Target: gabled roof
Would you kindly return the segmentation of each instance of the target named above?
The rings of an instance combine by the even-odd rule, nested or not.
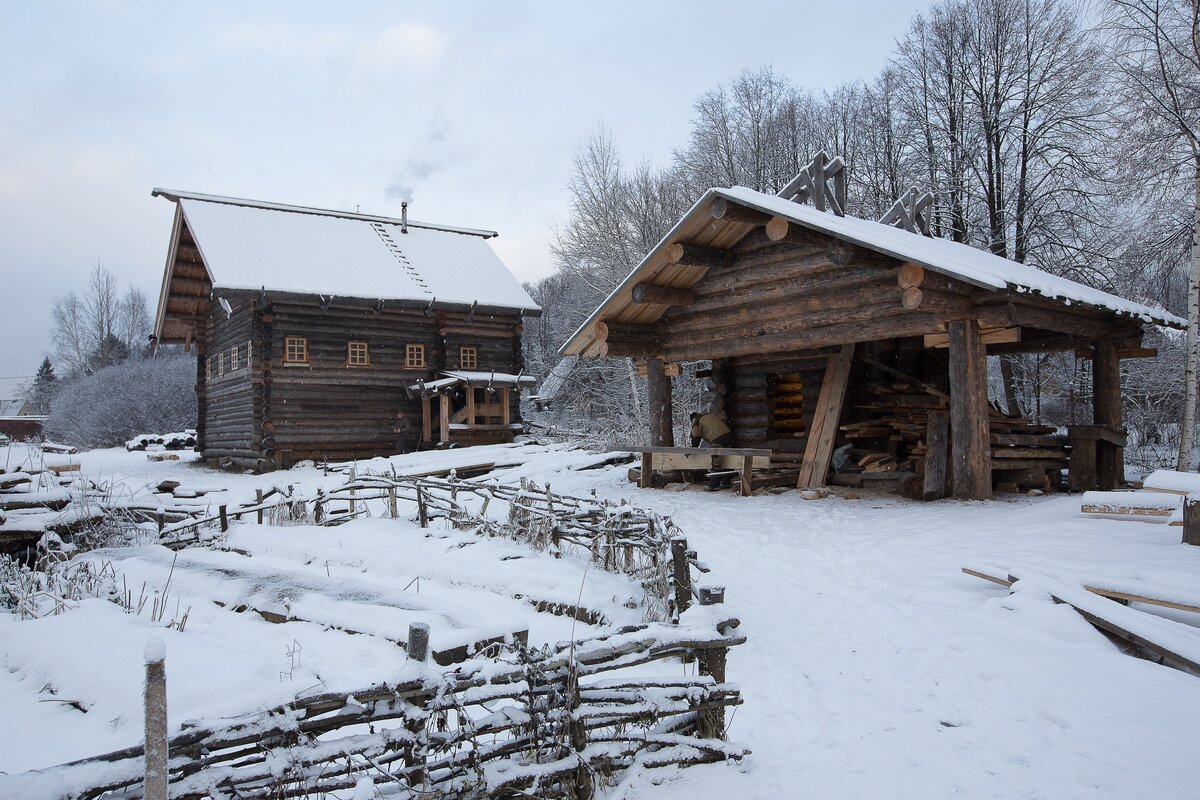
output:
[[[710,218],[707,211],[719,197],[771,215],[777,215],[803,227],[930,270],[993,291],[1027,293],[1057,300],[1066,306],[1078,304],[1172,328],[1186,328],[1186,321],[1164,310],[1125,299],[961,243],[926,236],[865,219],[837,215],[741,186],[708,190],[563,345],[559,352],[565,355],[583,354],[594,341],[593,331],[598,321],[616,318],[626,323],[653,324],[667,309],[651,305],[632,305],[632,287],[641,282],[654,282],[684,289],[702,280],[696,273],[674,270],[666,261],[665,250],[672,242],[683,241],[724,248],[732,245],[744,232],[735,225],[722,226]]]
[[[213,288],[268,290],[358,298],[414,301],[439,305],[460,305],[533,312],[539,308],[487,243],[496,232],[408,221],[406,234],[400,219],[161,189],[152,192],[177,203],[179,213],[164,281],[164,299],[169,292],[175,252],[184,225],[194,241]],[[159,333],[166,306],[160,299]]]

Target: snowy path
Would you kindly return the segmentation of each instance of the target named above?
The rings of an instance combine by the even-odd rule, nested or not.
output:
[[[670,797],[1073,798],[1195,797],[1200,768],[1189,745],[1200,732],[1200,680],[1120,653],[1069,608],[988,584],[958,571],[964,560],[1133,577],[1184,586],[1200,584],[1200,551],[1178,545],[1179,530],[1148,524],[1080,519],[1077,498],[1018,499],[983,505],[951,502],[923,505],[892,499],[800,501],[795,494],[744,500],[724,495],[635,490],[609,474],[608,490],[672,514],[727,590],[751,640],[730,655],[730,678],[743,684],[745,703],[733,719],[731,738],[748,744],[755,752],[747,765],[635,777],[622,790],[627,797],[650,791]]]

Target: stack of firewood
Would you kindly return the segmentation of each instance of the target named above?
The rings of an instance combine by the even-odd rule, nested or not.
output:
[[[934,411],[949,412],[949,397],[933,388],[915,381],[900,381],[872,386],[873,401],[855,407],[856,411],[870,413],[871,418],[840,425],[842,438],[853,445],[848,455],[864,473],[900,471],[923,473],[929,414]],[[1069,463],[1065,436],[1057,435],[1055,427],[1036,424],[1026,419],[1007,415],[993,407],[989,421],[993,468],[999,489],[1036,488],[1051,488],[1058,482],[1052,477]]]

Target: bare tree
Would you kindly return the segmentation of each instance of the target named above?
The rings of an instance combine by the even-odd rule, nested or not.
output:
[[[131,286],[121,296],[116,275],[97,262],[81,295],[73,291],[55,300],[52,311],[53,338],[60,364],[66,367],[66,374],[84,374],[111,363],[113,352],[141,353],[150,329],[147,300],[141,291]]]
[[[1191,469],[1198,387],[1197,369],[1200,358],[1200,0],[1108,0],[1106,22],[1113,58],[1124,80],[1127,93],[1126,110],[1138,126],[1143,142],[1139,160],[1149,180],[1190,177],[1192,188],[1192,208],[1189,281],[1187,308],[1189,321],[1184,374],[1185,382],[1177,470]]]

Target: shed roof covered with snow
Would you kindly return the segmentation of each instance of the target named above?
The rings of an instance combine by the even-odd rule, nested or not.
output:
[[[155,188],[153,194],[176,202],[177,208],[156,323],[156,334],[161,341],[181,341],[190,322],[213,288],[259,290],[390,301],[438,307],[470,307],[537,313],[539,308],[489,245],[496,232],[383,217]]]
[[[836,241],[887,257],[893,264],[913,264],[965,286],[999,294],[1049,300],[1066,311],[1069,307],[1138,323],[1150,323],[1175,328],[1186,328],[1186,321],[1161,308],[1129,300],[957,242],[923,235],[879,222],[831,213],[791,200],[742,187],[709,189],[565,343],[560,352],[566,355],[598,355],[603,348],[604,323],[646,327],[666,323],[670,328],[670,317],[685,310],[668,304],[638,301],[633,290],[640,285],[685,290],[696,288],[714,270],[672,260],[668,249],[679,243],[732,253],[737,244],[756,228],[738,215],[715,217],[713,207],[735,207],[749,210],[825,236]]]

